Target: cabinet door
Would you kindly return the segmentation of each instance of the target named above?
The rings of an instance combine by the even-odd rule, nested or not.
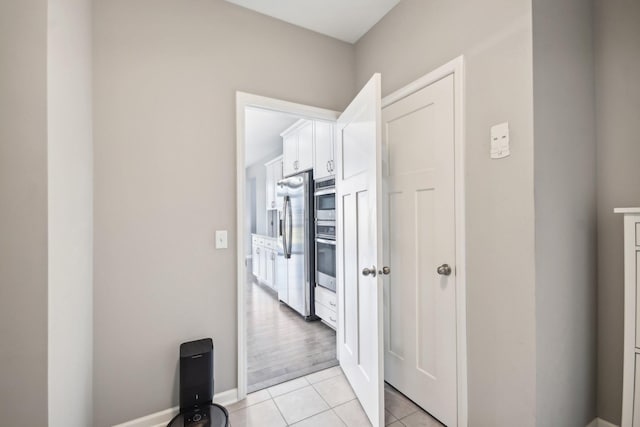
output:
[[[274,194],[276,209],[281,211],[283,208],[283,200],[277,196],[277,185],[278,181],[282,180],[283,176],[283,170],[284,162],[282,157],[277,161],[275,162],[274,167]]]
[[[636,322],[636,336],[635,347],[640,348],[640,301],[640,249],[636,253],[636,269],[635,282],[636,304],[636,312],[635,316]],[[637,426],[640,427],[640,425]]]
[[[633,420],[632,427],[640,427],[640,354],[635,354],[635,382],[634,387],[633,410]]]
[[[275,256],[273,250],[267,250],[266,253],[267,253],[266,266],[266,272],[265,283],[270,287],[274,288],[274,276]]]
[[[296,171],[297,172],[313,169],[313,133],[314,123],[310,120],[300,128],[298,142],[298,160]]]
[[[275,197],[275,169],[276,163],[271,163],[266,166],[266,209],[268,210],[276,208]]]
[[[267,265],[268,249],[261,245],[260,250],[260,279],[263,283],[266,282],[266,273]]]
[[[333,130],[334,128],[332,123],[319,121],[315,123],[315,131],[314,146],[315,150],[314,163],[314,178],[318,179],[333,175],[334,157],[334,139]]]
[[[257,278],[259,278],[260,255],[260,250],[258,245],[254,242],[252,246],[252,274]]]
[[[298,133],[296,131],[283,137],[283,159],[284,163],[283,168],[283,175],[286,176],[295,175],[293,174],[297,173],[296,167],[298,163]]]

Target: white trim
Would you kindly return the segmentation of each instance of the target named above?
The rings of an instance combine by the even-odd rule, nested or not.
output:
[[[614,209],[614,213],[632,214],[636,214],[640,213],[640,207],[629,207],[625,208],[616,208]]]
[[[179,408],[178,406],[161,411],[123,423],[112,427],[154,427],[158,426],[165,427],[178,412]],[[238,389],[233,389],[220,393],[216,394],[213,401],[223,406],[227,406],[237,402],[238,400]]]
[[[310,119],[314,119],[336,121],[340,113],[331,110],[300,104],[242,92],[236,92],[236,177],[237,217],[236,221],[237,267],[237,323],[238,345],[238,362],[237,381],[238,399],[240,400],[246,397],[247,389],[247,380],[246,376],[247,366],[245,312],[245,298],[246,268],[240,260],[244,260],[245,254],[244,222],[245,200],[245,112],[247,107],[286,113]]]
[[[467,341],[466,318],[466,237],[465,197],[465,126],[464,107],[465,97],[464,56],[459,56],[440,67],[402,88],[385,97],[382,101],[383,108],[388,106],[449,75],[454,75],[454,113],[455,187],[456,269],[456,308],[457,342],[457,416],[459,427],[466,427],[468,422]]]
[[[599,418],[596,418],[590,423],[585,427],[618,427],[618,426],[609,422]]]

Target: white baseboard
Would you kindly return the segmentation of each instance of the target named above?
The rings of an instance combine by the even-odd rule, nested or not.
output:
[[[609,422],[599,418],[595,418],[587,427],[619,427]]]
[[[166,427],[166,426],[178,412],[179,407],[174,407],[165,410],[113,426],[114,427]],[[220,393],[217,393],[214,398],[214,402],[223,406],[227,406],[237,402],[238,401],[237,394],[237,388]]]

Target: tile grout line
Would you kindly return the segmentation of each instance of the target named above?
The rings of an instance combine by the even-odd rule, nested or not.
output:
[[[284,415],[278,405],[274,398],[272,396],[271,400],[276,408],[281,417],[287,427],[288,426],[290,425],[284,416]]]

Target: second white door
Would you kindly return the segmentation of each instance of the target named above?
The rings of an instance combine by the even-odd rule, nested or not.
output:
[[[450,75],[397,102],[385,107],[382,112],[382,128],[384,157],[383,168],[383,232],[385,264],[391,267],[392,275],[385,277],[384,289],[385,327],[385,380],[449,427],[457,426],[456,351],[455,228],[454,179],[454,76]]]

